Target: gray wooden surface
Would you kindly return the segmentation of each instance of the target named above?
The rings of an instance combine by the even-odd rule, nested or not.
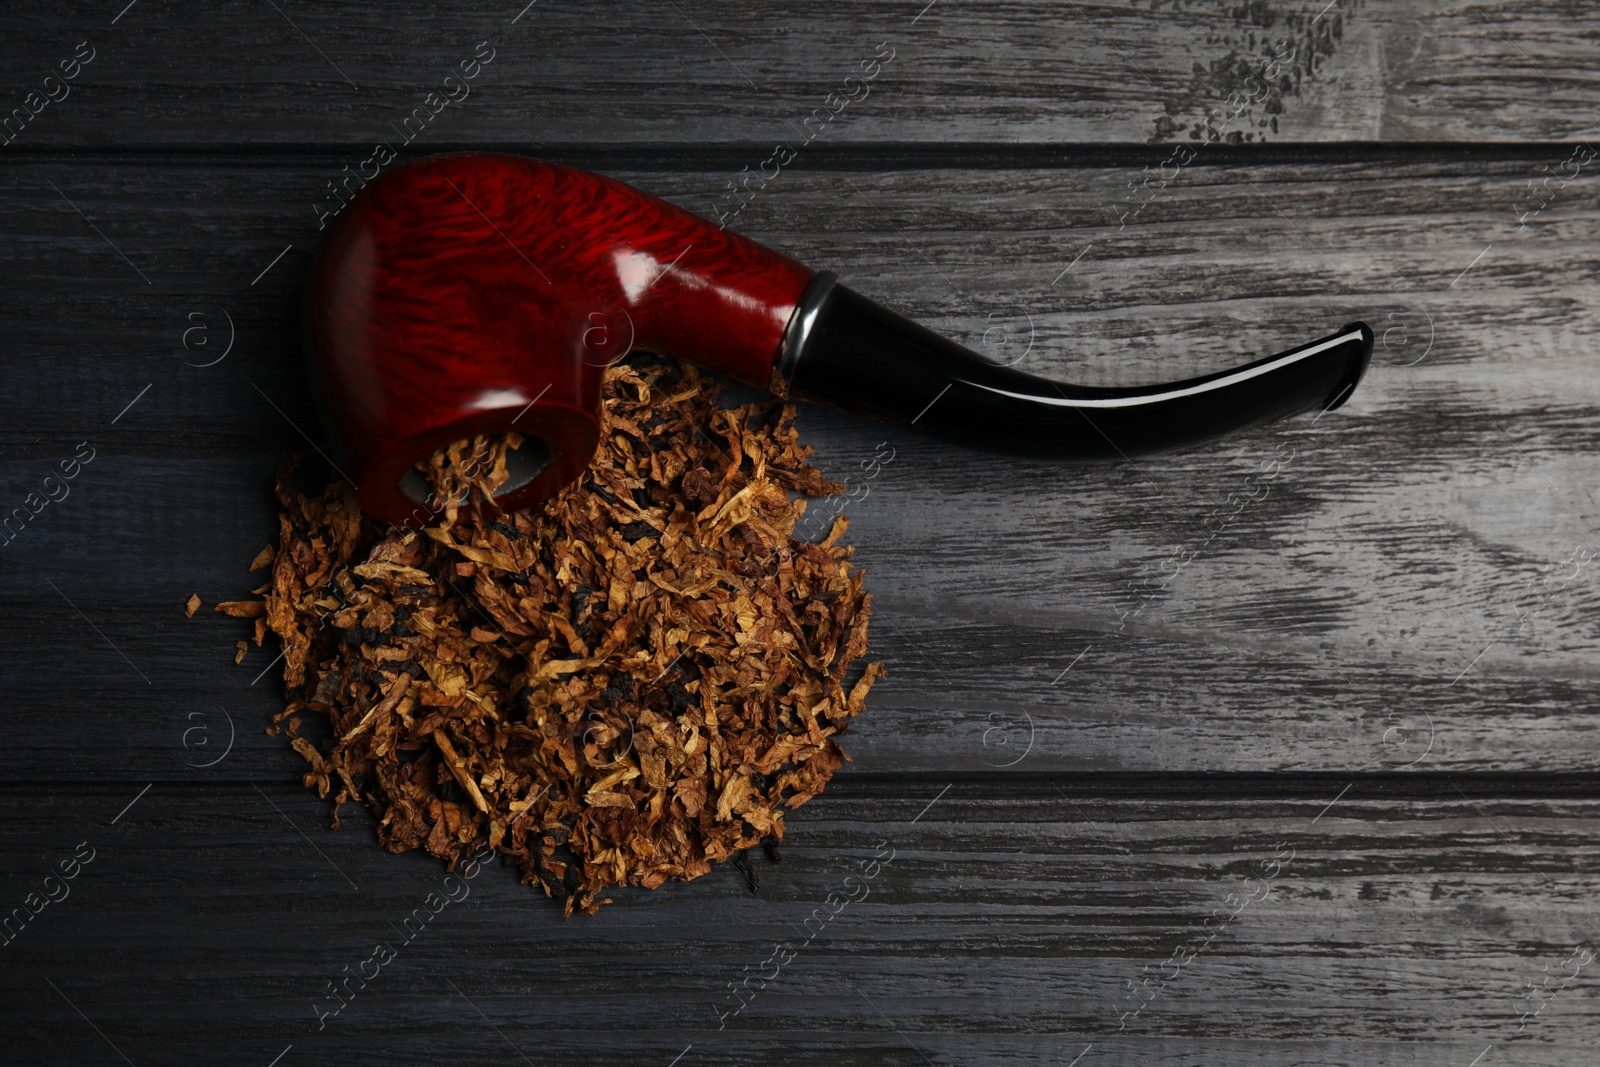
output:
[[[324,145],[368,146],[487,39],[496,52],[468,99],[439,113],[429,139],[603,143],[770,142],[798,123],[885,41],[896,51],[866,98],[849,106],[817,142],[950,141],[1142,143],[1156,135],[1159,117],[1191,125],[1207,106],[1221,108],[1236,83],[1212,68],[1232,55],[1293,54],[1281,112],[1257,106],[1240,121],[1279,120],[1279,127],[1241,127],[1270,141],[1556,141],[1574,139],[1599,124],[1600,69],[1584,4],[1334,0],[1311,4],[1234,0],[1155,0],[1089,3],[1004,0],[873,3],[536,3],[513,24],[521,4],[353,1],[327,6],[228,0],[199,9],[142,0],[113,27],[103,5],[54,6],[8,15],[11,46],[1,62],[20,87],[85,38],[99,51],[80,89],[27,137],[34,147]]]
[[[146,1],[7,13],[1,62],[15,105],[84,39],[96,49],[71,86],[1,148],[1,509],[14,508],[85,441],[95,457],[0,553],[0,678],[5,683],[0,908],[18,908],[82,841],[95,851],[69,888],[0,946],[0,1061],[22,1063],[610,1063],[1471,1064],[1589,1062],[1600,1028],[1596,1012],[1596,705],[1600,458],[1596,161],[1560,179],[1600,120],[1600,20],[1576,4],[995,4],[530,6],[226,3],[195,10]],[[327,981],[355,968],[444,877],[431,859],[383,853],[360,812],[330,832],[323,804],[298,787],[299,758],[260,729],[276,705],[267,649],[233,665],[239,621],[181,613],[192,591],[211,603],[249,588],[245,566],[273,530],[268,474],[316,426],[298,350],[298,303],[324,188],[485,39],[496,49],[467,100],[440,111],[402,157],[471,146],[523,151],[605,171],[704,214],[884,41],[896,50],[878,79],[737,215],[737,227],[1008,363],[1095,383],[1153,381],[1236,364],[1366,318],[1380,335],[1377,363],[1349,405],[1182,455],[1087,469],[994,460],[815,408],[800,423],[824,470],[853,474],[884,440],[896,453],[846,513],[877,604],[872,651],[891,667],[844,744],[853,759],[823,797],[792,815],[780,864],[756,857],[757,891],[732,867],[567,921],[502,868],[487,871],[321,1030]],[[1318,59],[1268,116],[1260,100],[1222,124],[1241,144],[1189,140],[1189,124],[1238,88],[1219,60],[1287,42]],[[896,850],[869,896],[819,926],[816,910],[879,848]],[[759,972],[782,940],[797,954],[736,1016],[728,985]]]

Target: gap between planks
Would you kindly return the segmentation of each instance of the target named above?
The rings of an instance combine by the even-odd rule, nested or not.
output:
[[[852,772],[846,769],[835,776],[826,789],[829,799],[846,800],[930,795],[946,785],[954,789],[952,800],[985,800],[1067,795],[1073,798],[1159,801],[1277,799],[1323,805],[1336,794],[1349,803],[1380,800],[1543,799],[1600,799],[1600,772],[1483,771],[1273,772],[982,772],[978,771]],[[285,759],[285,775],[216,777],[188,774],[168,778],[148,772],[124,778],[46,779],[0,784],[0,798],[35,796],[42,790],[118,793],[133,785],[153,781],[157,791],[241,791],[298,784],[298,777]]]
[[[1165,159],[1181,143],[1200,149],[1201,143],[1184,140],[1148,144],[1040,142],[881,142],[869,145],[819,145],[807,148],[803,169],[821,170],[904,169],[950,170],[957,169],[1069,169],[1148,165]],[[1395,163],[1414,164],[1460,163],[1464,166],[1511,161],[1546,163],[1571,153],[1581,142],[1414,142],[1347,141],[1341,142],[1277,142],[1245,145],[1205,144],[1188,167]],[[616,144],[481,140],[437,143],[415,153],[413,158],[464,151],[500,152],[533,155],[577,166],[698,172],[740,171],[772,148],[767,142],[727,142],[688,144]],[[296,168],[313,163],[349,162],[354,146],[339,141],[245,147],[225,145],[104,145],[26,150],[8,153],[4,160],[11,166],[58,164],[112,164],[122,166],[204,167],[234,164],[256,167]]]

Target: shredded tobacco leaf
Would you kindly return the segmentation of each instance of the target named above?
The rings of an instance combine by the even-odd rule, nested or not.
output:
[[[608,369],[599,452],[583,477],[540,506],[509,514],[456,504],[487,501],[506,478],[505,453],[522,442],[516,435],[456,443],[418,467],[448,509],[440,525],[419,531],[382,526],[362,516],[353,489],[333,478],[305,492],[306,456],[286,460],[275,486],[282,506],[279,541],[254,562],[272,571],[261,600],[218,604],[217,611],[255,621],[258,646],[269,629],[282,641],[287,707],[272,720],[310,766],[304,781],[335,806],[359,799],[375,813],[381,843],[394,853],[422,847],[453,865],[485,843],[514,859],[525,881],[564,901],[566,914],[597,911],[609,887],[691,879],[761,843],[774,850],[783,835],[783,813],[818,794],[845,757],[835,738],[859,712],[882,664],[851,670],[866,653],[871,600],[839,539],[846,525],[842,515],[819,544],[791,538],[805,500],[843,490],[807,464],[790,406],[774,400],[723,409],[717,387],[688,365],[637,360]]]
[[[480,435],[465,441],[458,441],[437,451],[428,459],[414,465],[434,493],[434,498],[444,503],[444,525],[453,526],[458,520],[461,507],[467,503],[491,501],[510,478],[506,454],[525,443],[523,435],[513,432],[494,436]]]

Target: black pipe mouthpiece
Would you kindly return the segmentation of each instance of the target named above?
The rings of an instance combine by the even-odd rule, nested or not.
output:
[[[1061,383],[1001,366],[839,284],[830,272],[814,277],[791,323],[774,375],[778,391],[904,426],[966,447],[1024,457],[1077,460],[1118,459],[1198,445],[1310,409],[1332,410],[1348,399],[1368,366],[1375,337],[1371,329],[1359,321],[1321,340],[1233,369],[1173,383],[1129,388],[1098,388]]]

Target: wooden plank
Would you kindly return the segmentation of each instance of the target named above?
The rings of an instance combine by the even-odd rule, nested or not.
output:
[[[658,1063],[838,1062],[843,1063],[1111,1064],[1468,1063],[1488,1049],[1501,1061],[1565,1066],[1583,1061],[1599,1019],[1593,989],[1593,895],[1600,886],[1597,801],[1467,795],[1387,796],[1331,779],[1279,783],[1257,795],[1110,797],[1036,778],[943,788],[931,778],[842,783],[792,816],[781,864],[757,858],[758,893],[727,866],[691,884],[624,893],[597,918],[569,921],[498,866],[450,889],[457,901],[397,934],[397,926],[447,883],[434,860],[383,854],[360,817],[336,833],[320,829],[318,803],[289,785],[157,788],[139,798],[130,786],[3,790],[7,906],[19,904],[82,841],[95,852],[61,901],[44,906],[4,947],[8,1051],[28,1062],[116,1062],[213,1063],[302,1063],[389,1056],[419,1065],[463,1062]],[[370,958],[377,942],[397,953],[319,1032],[317,1012],[337,1005],[325,986]],[[737,1015],[729,984],[765,972]],[[776,975],[763,964],[782,942],[794,953]]]
[[[807,3],[776,8],[721,1],[642,6],[617,18],[580,4],[344,2],[335,8],[231,0],[198,19],[177,19],[148,4],[125,11],[43,9],[10,15],[12,109],[85,40],[95,58],[13,135],[12,148],[340,143],[351,147],[352,171],[375,141],[554,143],[748,143],[754,171],[774,142],[843,143],[991,141],[1133,143],[1222,139],[1312,141],[1569,140],[1592,131],[1600,78],[1592,57],[1593,10],[1578,2],[1481,6],[1440,0],[1233,3],[1229,0],[1158,4],[1107,2],[1064,6],[1033,0],[894,5]],[[427,102],[479,49],[493,61],[448,90],[460,103]],[[843,81],[877,56],[893,56],[867,84]],[[1251,65],[1276,83],[1248,82]]]
[[[891,668],[847,742],[858,772],[967,770],[1584,769],[1595,709],[1594,565],[1571,554],[1593,546],[1597,380],[1591,371],[1600,212],[1579,184],[1521,229],[1507,202],[1540,156],[1518,162],[1191,168],[1124,227],[1104,210],[1129,179],[1122,169],[839,171],[802,177],[751,204],[741,226],[978,348],[1001,325],[1018,351],[1031,317],[1035,342],[1017,365],[1097,383],[1161,380],[1241,362],[1366,316],[1386,335],[1379,362],[1349,405],[1192,452],[1128,465],[1076,468],[998,460],[816,408],[801,417],[824,470],[856,473],[881,440],[898,451],[846,513],[878,607],[873,649]],[[322,172],[295,167],[17,168],[5,197],[7,273],[18,280],[0,323],[20,353],[5,402],[11,461],[0,484],[15,505],[38,474],[87,439],[99,451],[72,491],[0,552],[15,774],[37,779],[138,774],[189,781],[212,756],[180,744],[193,715],[236,727],[237,748],[217,776],[280,774],[291,757],[257,732],[271,706],[268,650],[230,666],[240,622],[178,614],[191,591],[213,604],[250,588],[244,566],[274,529],[266,487],[272,466],[316,424],[295,347],[298,292],[316,232],[307,202]],[[617,173],[693,208],[707,195],[706,174]],[[201,313],[220,346],[224,312],[236,321],[238,342],[226,361],[182,342]],[[85,724],[68,738],[51,724]]]

